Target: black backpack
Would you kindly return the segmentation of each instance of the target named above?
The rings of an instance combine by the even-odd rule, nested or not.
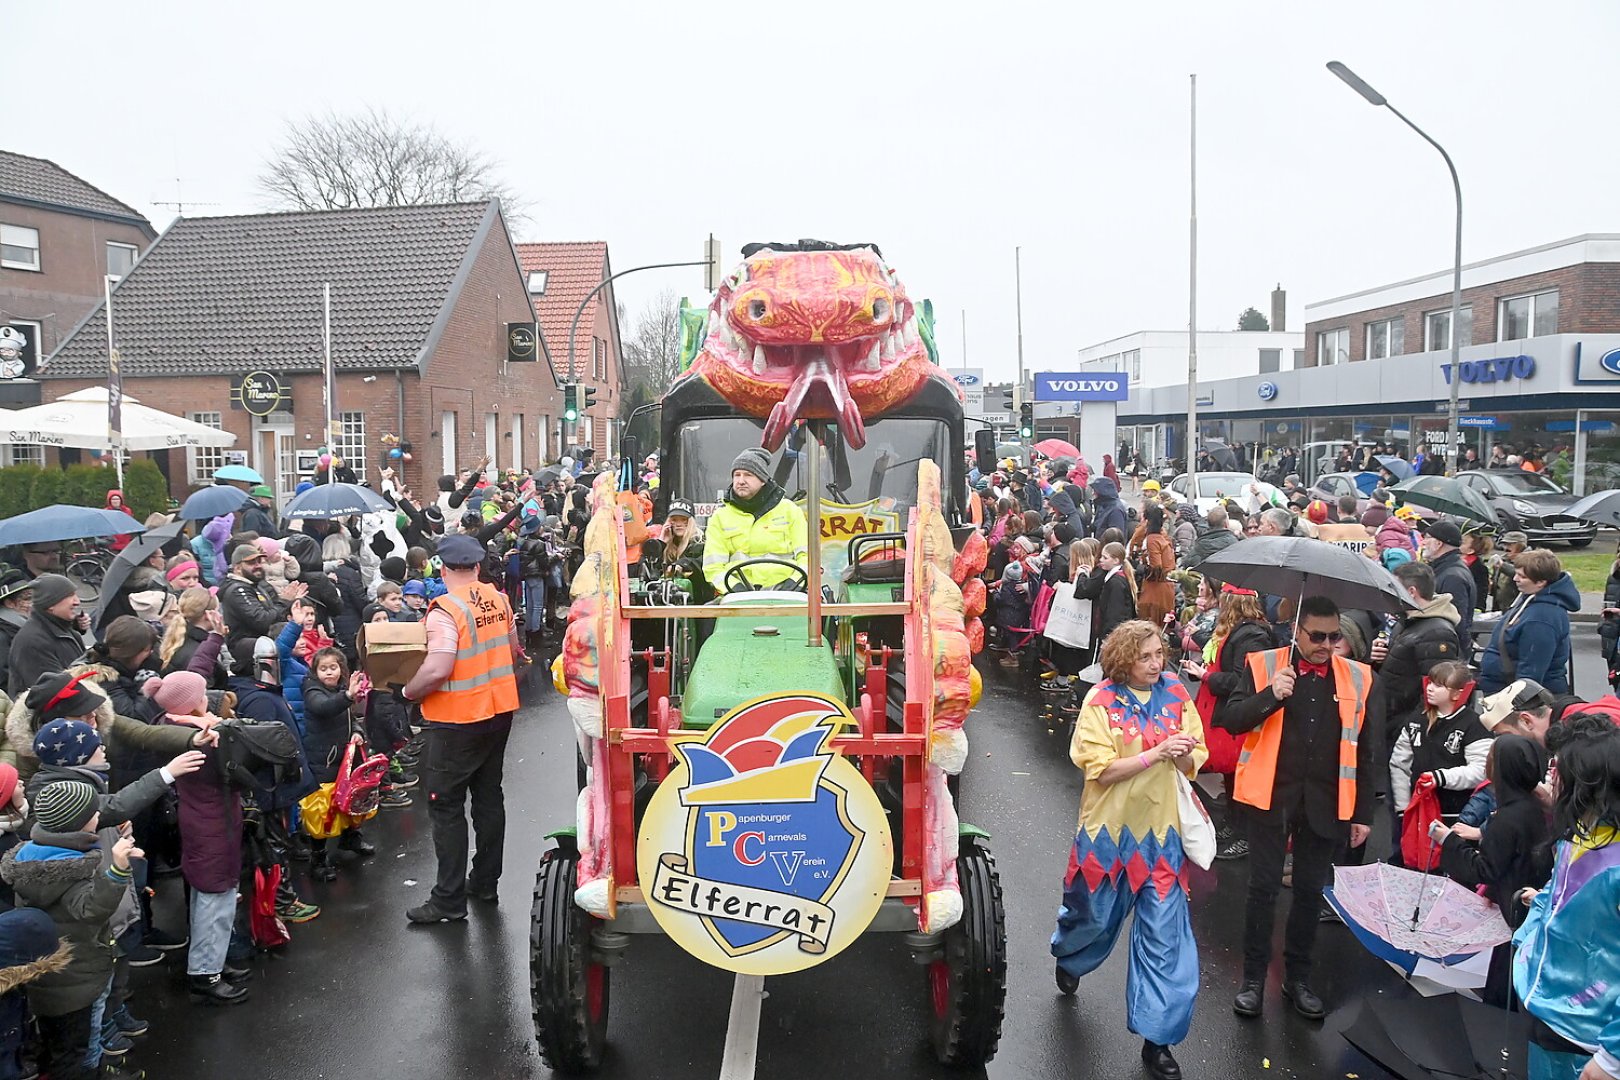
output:
[[[281,784],[297,779],[300,774],[298,738],[295,733],[280,721],[262,721],[241,717],[221,720],[214,728],[219,737],[218,761],[227,786],[242,790],[266,792]]]

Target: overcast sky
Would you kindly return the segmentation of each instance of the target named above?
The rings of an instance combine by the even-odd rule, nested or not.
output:
[[[1450,266],[1453,202],[1442,161],[1388,111],[1369,106],[1323,68],[1330,58],[1346,62],[1453,153],[1466,199],[1464,259],[1471,261],[1585,232],[1620,231],[1613,51],[1620,38],[1620,3],[1353,2],[972,5],[982,16],[946,14],[967,4],[675,4],[418,2],[245,5],[168,2],[65,4],[0,0],[0,39],[5,41],[4,147],[53,160],[167,225],[180,177],[189,215],[269,210],[254,181],[286,122],[313,112],[382,106],[488,150],[529,204],[519,240],[608,240],[615,269],[698,257],[711,230],[734,262],[742,242],[807,237],[878,242],[914,296],[934,299],[945,363],[960,365],[965,310],[968,363],[1007,377],[1016,364],[1014,245],[1022,245],[1025,366],[1030,371],[1073,367],[1077,348],[1139,329],[1183,329],[1187,322],[1189,72],[1198,73],[1199,328],[1231,329],[1246,305],[1268,311],[1272,286],[1288,288],[1290,328],[1300,329],[1303,304]],[[654,271],[625,280],[620,296],[634,314],[665,285],[696,298],[702,271]]]

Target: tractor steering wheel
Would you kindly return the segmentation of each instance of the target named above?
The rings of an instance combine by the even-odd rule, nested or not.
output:
[[[775,565],[792,571],[792,575],[772,588],[803,592],[808,592],[808,574],[806,569],[795,562],[777,557],[757,557],[748,559],[729,568],[723,576],[721,584],[724,592],[756,591],[761,588],[741,575],[741,571],[751,567]]]

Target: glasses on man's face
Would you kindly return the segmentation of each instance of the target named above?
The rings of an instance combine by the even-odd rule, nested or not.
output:
[[[1325,642],[1338,643],[1344,638],[1342,632],[1336,631],[1304,631],[1305,635],[1312,644],[1320,645]]]

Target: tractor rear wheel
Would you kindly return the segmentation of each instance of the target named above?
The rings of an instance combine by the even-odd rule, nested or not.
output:
[[[601,1063],[608,1021],[610,969],[592,959],[590,935],[596,921],[573,902],[579,856],[572,838],[565,838],[542,856],[533,897],[530,927],[530,988],[533,1022],[541,1056],[549,1068],[566,1075],[594,1071]]]
[[[956,865],[963,904],[962,919],[943,934],[944,955],[926,968],[931,1007],[931,1039],[937,1060],[948,1066],[979,1067],[991,1060],[997,1051],[1005,1010],[1007,963],[1005,912],[1001,885],[989,850],[976,838],[962,838]]]

